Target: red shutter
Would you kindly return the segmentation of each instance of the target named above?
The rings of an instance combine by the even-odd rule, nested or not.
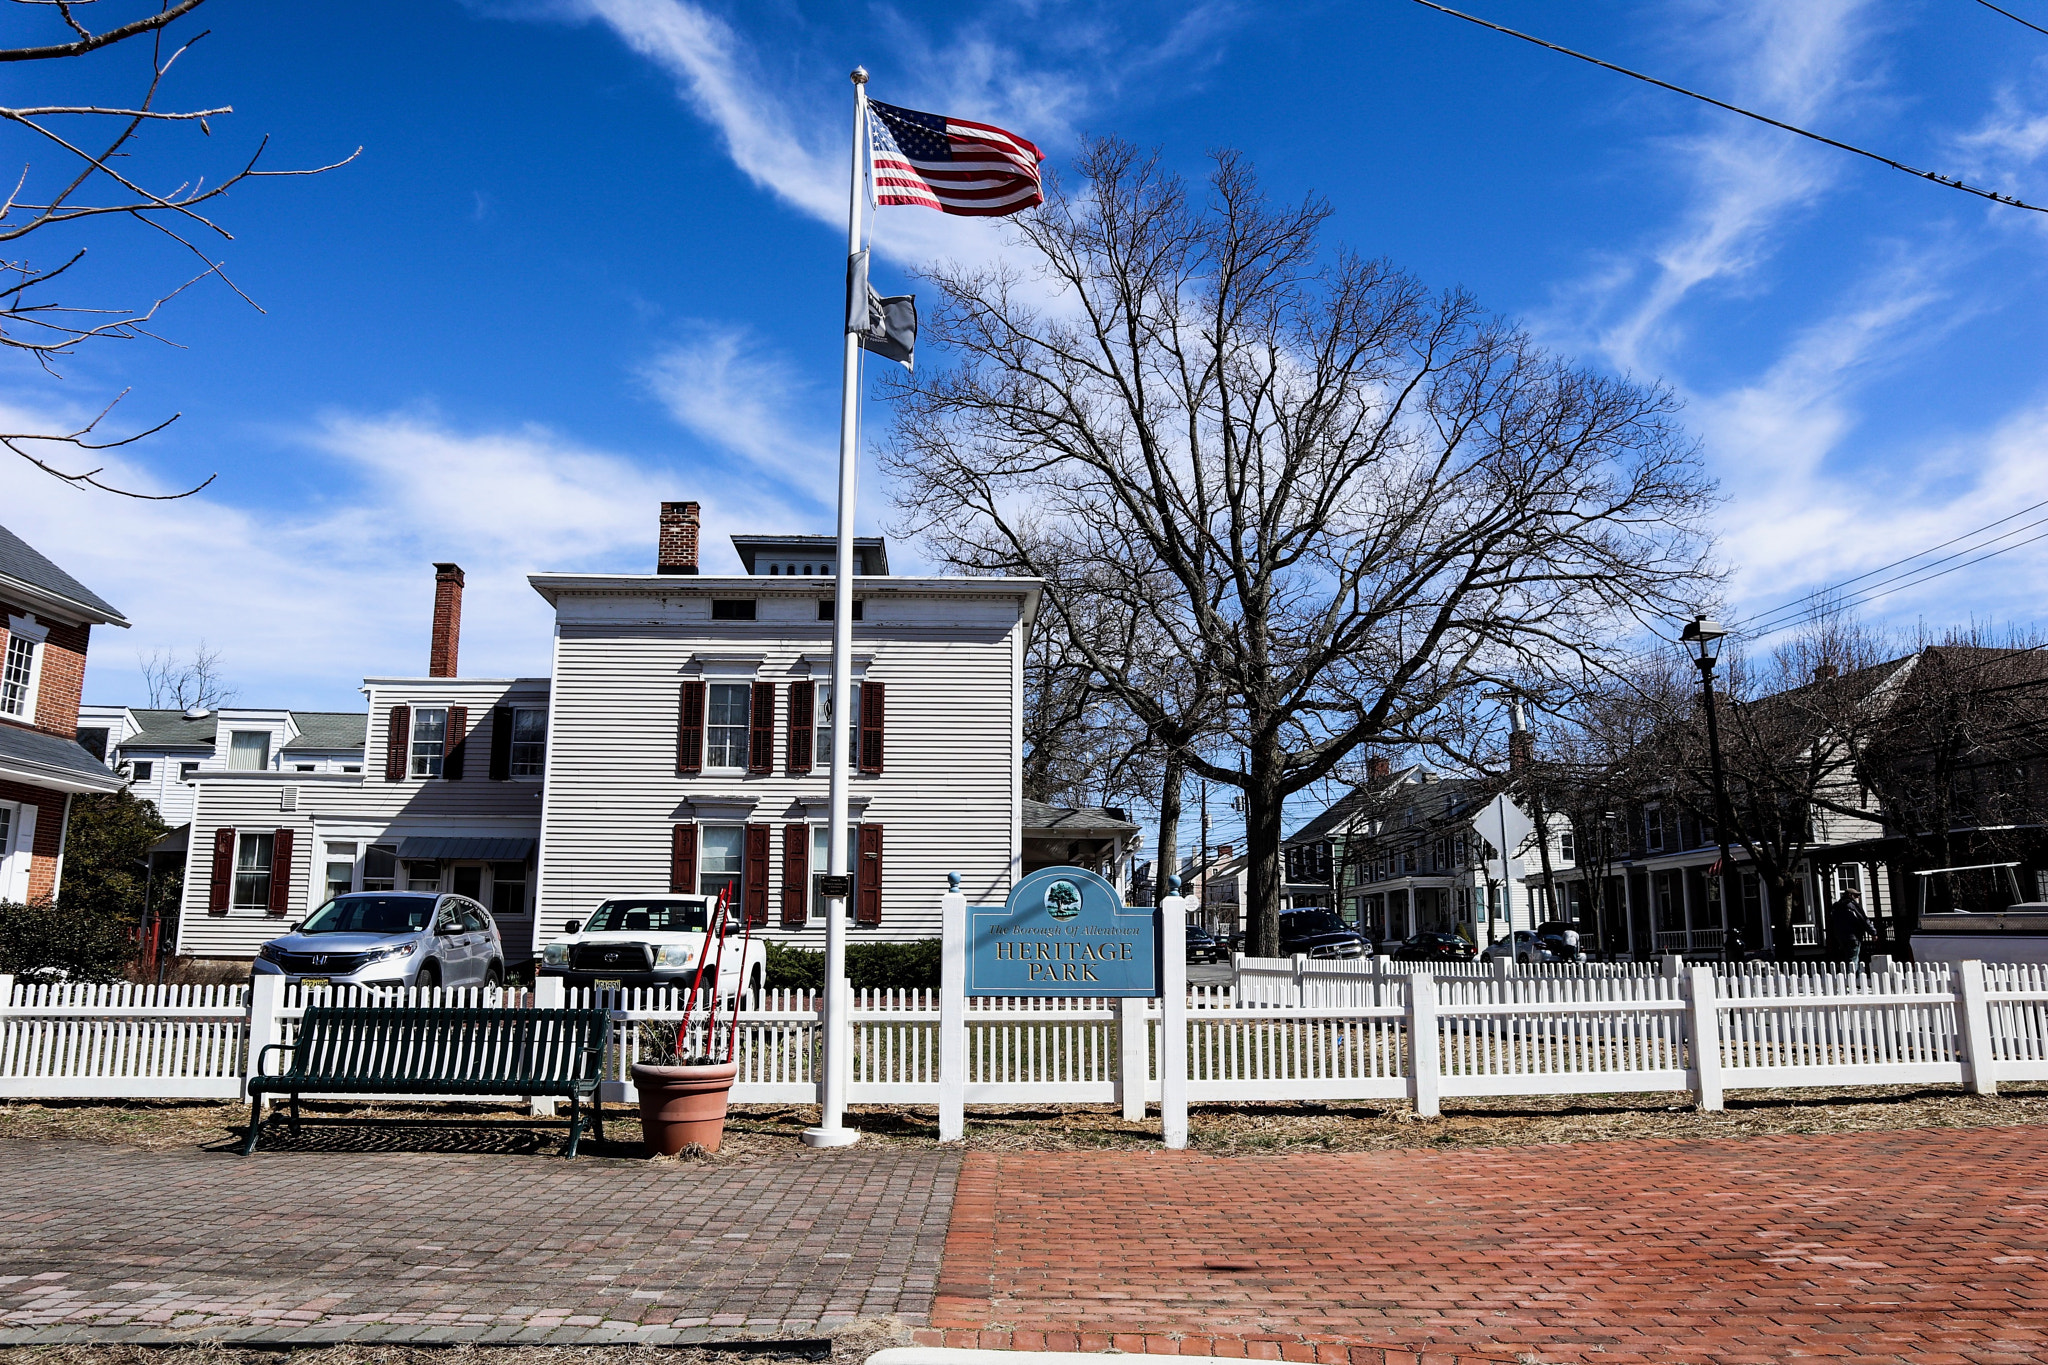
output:
[[[745,825],[743,899],[747,923],[753,928],[765,928],[768,921],[768,895],[770,848],[770,830],[766,824],[752,823]]]
[[[786,929],[802,929],[807,923],[807,895],[809,879],[808,857],[810,844],[810,827],[805,823],[784,824],[782,835],[783,849],[781,903],[781,926]]]
[[[752,685],[751,704],[751,720],[748,753],[748,772],[766,774],[773,770],[775,689],[774,683],[757,681]]]
[[[787,755],[787,769],[790,775],[808,773],[813,765],[813,737],[815,721],[815,683],[807,681],[790,683]]]
[[[697,862],[697,828],[690,824],[680,824],[673,827],[670,890],[671,894],[694,894],[696,890]]]
[[[702,681],[686,681],[681,685],[677,753],[677,770],[680,775],[702,772],[704,740],[705,686]]]
[[[211,881],[208,896],[208,910],[210,914],[225,915],[228,911],[231,897],[236,834],[235,828],[223,826],[215,830]]]
[[[885,685],[878,682],[863,682],[860,689],[860,701],[858,765],[860,771],[870,773],[883,772],[884,741]]]
[[[268,913],[273,916],[283,916],[289,913],[291,901],[291,883],[293,867],[294,831],[288,828],[280,828],[273,831],[273,852]]]
[[[864,823],[859,826],[858,849],[856,923],[865,926],[879,925],[882,921],[881,897],[883,829],[881,825]]]
[[[390,708],[387,735],[386,782],[397,782],[404,779],[407,769],[410,709],[405,705],[397,705]]]
[[[447,709],[444,753],[443,778],[450,781],[463,780],[466,752],[467,722],[467,707],[452,706]]]

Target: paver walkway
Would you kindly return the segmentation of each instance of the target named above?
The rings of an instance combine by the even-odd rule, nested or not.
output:
[[[962,1175],[928,1342],[1044,1349],[1129,1349],[1331,1360],[1378,1358],[1346,1347],[1373,1343],[1567,1362],[1744,1362],[1814,1360],[1952,1365],[2048,1361],[2048,1128],[2001,1128],[1682,1142],[1663,1141],[1257,1158],[1161,1153],[970,1154]]]
[[[299,1332],[309,1339],[349,1335],[367,1339],[692,1340],[721,1335],[804,1336],[857,1317],[893,1314],[922,1323],[935,1282],[960,1156],[932,1148],[794,1152],[785,1161],[717,1167],[511,1155],[263,1153],[249,1159],[209,1152],[139,1152],[71,1142],[2,1142],[6,1208],[0,1220],[0,1342],[48,1338],[67,1326],[92,1337],[156,1335],[194,1328],[232,1337]]]

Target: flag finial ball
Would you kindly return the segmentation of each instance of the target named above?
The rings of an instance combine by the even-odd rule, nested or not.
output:
[[[868,80],[868,73],[863,66],[856,66],[850,74],[851,81],[857,85],[865,85]]]

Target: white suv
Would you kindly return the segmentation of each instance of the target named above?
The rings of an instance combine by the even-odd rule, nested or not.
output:
[[[563,936],[544,946],[537,970],[540,975],[559,977],[572,986],[627,987],[664,986],[687,991],[702,962],[707,986],[711,985],[713,964],[717,964],[717,994],[723,996],[740,989],[758,991],[766,981],[766,945],[761,937],[746,938],[739,915],[733,915],[723,945],[707,935],[706,926],[713,913],[710,898],[700,895],[615,897],[602,903],[586,921],[569,920]]]

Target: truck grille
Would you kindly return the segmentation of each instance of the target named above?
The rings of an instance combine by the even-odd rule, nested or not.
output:
[[[597,972],[643,972],[652,970],[654,954],[647,945],[624,943],[577,944],[571,959],[575,970]]]
[[[360,953],[346,954],[324,954],[282,953],[277,963],[285,973],[296,975],[348,975],[366,965],[371,959],[369,954]]]

